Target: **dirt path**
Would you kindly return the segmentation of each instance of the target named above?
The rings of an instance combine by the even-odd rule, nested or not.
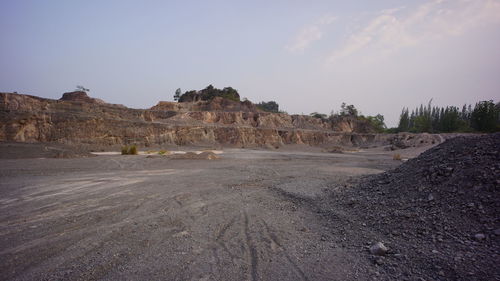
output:
[[[334,237],[336,224],[331,221],[327,223],[311,208],[295,202],[293,198],[312,199],[324,196],[329,189],[357,176],[380,172],[397,165],[390,155],[362,154],[279,153],[244,150],[227,150],[221,160],[202,160],[150,159],[143,156],[102,156],[80,159],[32,159],[0,160],[0,279],[5,280],[369,280],[377,276],[377,267],[367,259],[364,244],[357,248],[348,248],[338,242],[349,237]]]

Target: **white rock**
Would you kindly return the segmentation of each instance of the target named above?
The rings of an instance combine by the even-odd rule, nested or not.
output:
[[[382,256],[386,254],[388,250],[383,243],[379,242],[376,243],[370,247],[370,253],[374,255]]]
[[[486,237],[484,234],[480,233],[476,234],[475,233],[474,238],[479,241],[481,240],[484,240]]]

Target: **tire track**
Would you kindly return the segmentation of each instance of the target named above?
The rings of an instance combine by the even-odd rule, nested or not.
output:
[[[300,278],[305,281],[309,280],[305,274],[292,259],[289,254],[287,250],[281,245],[277,236],[271,230],[267,223],[263,220],[261,220],[262,224],[263,224],[266,231],[267,235],[272,242],[275,243],[280,250],[284,255],[284,256]]]
[[[250,269],[250,274],[251,280],[255,281],[259,279],[258,276],[258,260],[257,251],[253,242],[252,238],[249,233],[249,221],[247,212],[246,209],[243,213],[244,225],[243,223],[244,229],[245,243],[248,251],[248,255],[247,259],[249,259]]]
[[[230,252],[226,244],[226,243],[223,242],[225,236],[227,232],[234,224],[237,218],[237,216],[234,216],[228,223],[223,226],[217,234],[215,240],[215,241],[233,260],[237,257],[232,253]]]

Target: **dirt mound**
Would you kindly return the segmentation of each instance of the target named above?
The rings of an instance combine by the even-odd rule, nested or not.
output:
[[[329,206],[334,206],[346,213],[341,214],[350,220],[344,232],[353,237],[347,242],[357,246],[382,241],[389,249],[389,254],[384,257],[372,257],[384,275],[399,280],[416,280],[420,277],[426,280],[500,280],[500,255],[500,134],[469,137],[457,137],[431,149],[391,171],[363,179],[351,188],[344,188],[333,193]]]

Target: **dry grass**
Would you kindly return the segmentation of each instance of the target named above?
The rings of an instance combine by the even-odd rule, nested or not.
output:
[[[157,153],[160,155],[169,155],[170,153],[170,151],[166,150],[161,150]]]

